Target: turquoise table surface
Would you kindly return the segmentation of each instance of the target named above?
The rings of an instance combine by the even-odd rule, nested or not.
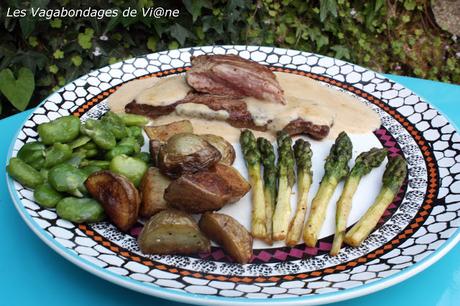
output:
[[[5,173],[0,173],[0,224],[5,231],[0,236],[0,305],[45,305],[49,306],[60,305],[70,306],[75,305],[151,305],[176,306],[184,304],[148,296],[123,288],[101,279],[79,268],[60,256],[42,242],[27,226],[16,211],[8,193],[5,180]],[[333,304],[334,306],[367,305],[377,306],[384,305],[417,305],[456,306],[460,305],[460,245],[456,245],[446,256],[430,267],[410,279],[391,287],[369,295]],[[388,75],[387,76],[412,90],[423,97],[447,116],[455,125],[460,126],[460,86],[411,78]],[[18,129],[32,111],[27,111],[0,121],[0,168],[5,169],[7,149]]]

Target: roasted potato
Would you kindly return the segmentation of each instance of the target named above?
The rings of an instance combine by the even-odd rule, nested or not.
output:
[[[203,171],[192,174],[186,174],[173,181],[166,189],[164,195],[164,199],[172,206],[191,213],[200,213],[219,209],[229,202],[232,196],[231,189],[226,180],[224,179],[214,172],[207,171]]]
[[[183,120],[181,121],[173,122],[165,125],[157,126],[145,126],[144,129],[149,139],[154,140],[158,140],[161,142],[165,142],[174,135],[181,133],[193,133],[193,128],[192,123],[188,120]]]
[[[160,172],[158,168],[150,167],[145,173],[140,185],[141,202],[140,206],[139,215],[144,218],[148,218],[156,213],[169,207],[163,196],[165,190],[171,182],[171,180]]]
[[[126,232],[136,223],[138,215],[140,200],[139,192],[131,182],[125,177],[106,170],[105,170],[92,173],[87,179],[84,184],[91,196],[100,202],[104,208],[106,214],[119,229]]]
[[[142,252],[148,254],[191,254],[210,251],[210,242],[200,231],[194,219],[186,213],[178,210],[168,209],[155,214],[145,225],[138,238],[139,245]]]
[[[200,213],[208,211],[218,210],[228,203],[232,203],[237,201],[249,191],[250,186],[246,180],[233,167],[222,164],[216,164],[214,167],[207,170],[191,174],[186,174],[171,183],[165,191],[164,197],[167,202],[174,207],[192,213]]]
[[[217,163],[211,170],[217,174],[226,181],[230,188],[231,192],[231,196],[228,203],[233,203],[237,201],[241,198],[247,193],[248,193],[251,188],[251,186],[247,180],[241,176],[241,174],[234,167],[221,163]]]
[[[189,133],[181,133],[173,136],[163,145],[160,148],[158,159],[158,166],[162,172],[164,174],[172,178],[176,178],[184,174],[193,173],[204,170],[219,162],[222,156],[220,152],[215,147],[211,145],[204,139],[197,135]]]
[[[199,222],[199,226],[202,232],[210,239],[221,245],[226,252],[238,263],[245,264],[249,262],[253,254],[253,239],[249,232],[237,221],[230,216],[223,214],[206,212],[208,213],[203,214]]]
[[[226,140],[223,137],[211,134],[206,134],[202,135],[199,135],[207,141],[213,146],[221,152],[222,158],[219,162],[228,165],[232,165],[235,159],[235,151],[232,145]]]
[[[149,143],[149,149],[152,162],[152,163],[154,166],[158,166],[158,157],[160,149],[162,145],[162,142],[158,140],[150,140]]]

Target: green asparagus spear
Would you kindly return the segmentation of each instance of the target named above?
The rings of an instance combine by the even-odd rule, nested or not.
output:
[[[267,240],[266,221],[265,202],[264,198],[263,181],[261,177],[261,158],[260,153],[257,147],[257,142],[253,133],[249,130],[243,130],[240,136],[240,142],[245,161],[248,169],[250,183],[252,187],[252,228],[251,230],[253,237]]]
[[[330,253],[333,257],[339,253],[344,238],[349,214],[352,207],[352,200],[358,186],[362,177],[366,175],[374,168],[378,167],[383,161],[387,155],[387,150],[385,149],[372,148],[371,150],[362,153],[355,159],[355,164],[347,178],[340,198],[337,203],[336,216],[336,228],[334,240]]]
[[[398,155],[397,156],[390,158],[382,179],[383,185],[379,194],[372,205],[361,218],[346,234],[344,240],[346,243],[352,246],[359,246],[362,242],[371,232],[375,227],[386,209],[396,196],[407,174],[407,165],[402,156]]]
[[[294,167],[295,159],[291,144],[292,146],[292,139],[286,132],[281,131],[277,133],[278,153],[278,189],[277,200],[273,217],[273,240],[276,241],[285,239],[287,234],[291,212],[291,205],[290,201],[292,189],[295,182],[295,172]]]
[[[329,155],[326,159],[325,168],[325,172],[317,192],[312,202],[311,210],[304,229],[303,237],[307,246],[314,247],[316,244],[318,237],[326,216],[326,212],[328,204],[339,182],[347,175],[349,170],[348,163],[352,154],[352,144],[348,136],[345,132],[341,132],[335,142],[330,151]]]
[[[294,154],[297,165],[297,191],[298,189],[297,208],[294,217],[291,221],[286,240],[286,244],[289,246],[294,246],[297,244],[301,237],[307,206],[307,200],[310,187],[311,186],[313,173],[312,172],[312,151],[309,142],[299,138],[294,145]]]
[[[257,140],[258,148],[261,154],[261,161],[263,165],[264,194],[265,204],[266,220],[267,242],[271,244],[273,230],[272,219],[275,207],[276,197],[276,190],[277,168],[275,164],[275,159],[276,159],[273,146],[268,140],[260,136]]]

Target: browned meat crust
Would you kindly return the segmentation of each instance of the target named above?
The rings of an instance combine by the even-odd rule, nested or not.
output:
[[[297,119],[292,121],[282,129],[292,136],[295,135],[308,134],[312,139],[320,140],[326,137],[329,133],[330,127],[326,125],[318,125],[313,123],[309,121],[305,121],[301,119]]]
[[[167,106],[156,106],[144,104],[139,104],[134,101],[128,104],[125,109],[126,112],[148,116],[154,119],[168,114],[174,111],[175,107],[180,104],[189,103],[204,104],[214,111],[223,110],[229,112],[229,118],[225,121],[236,128],[249,128],[255,130],[266,131],[268,126],[256,126],[246,104],[243,99],[225,96],[191,93],[182,100]],[[315,139],[322,139],[328,135],[330,127],[326,125],[318,125],[306,120],[298,119],[290,123],[283,129],[291,135],[305,134]]]
[[[236,97],[254,97],[260,99],[265,99],[272,102],[286,104],[284,93],[271,70],[264,66],[253,61],[247,60],[235,55],[200,55],[191,59],[192,64],[192,68],[188,71],[186,76],[188,84],[198,92]]]

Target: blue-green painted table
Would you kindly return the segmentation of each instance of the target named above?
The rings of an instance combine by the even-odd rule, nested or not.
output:
[[[24,223],[15,209],[7,191],[4,171],[0,175],[0,224],[4,231],[0,236],[0,305],[10,306],[17,305],[64,305],[68,306],[77,305],[153,305],[176,306],[184,304],[164,300],[138,293],[107,282],[77,267],[61,257],[42,242]],[[459,244],[442,259],[421,273],[399,284],[381,291],[362,297],[334,304],[334,306],[365,305],[379,306],[383,305],[456,306],[460,305],[460,246]],[[456,125],[460,127],[460,86],[411,78],[388,75],[388,77],[404,85],[425,98],[450,118]],[[0,169],[5,169],[6,151],[15,133],[31,111],[27,111],[0,121]]]

